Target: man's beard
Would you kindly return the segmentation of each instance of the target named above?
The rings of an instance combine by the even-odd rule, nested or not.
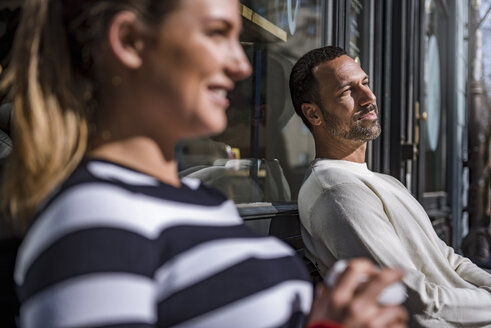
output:
[[[378,115],[378,108],[376,104],[372,104],[367,106],[354,115],[354,120],[350,122],[349,128],[348,130],[344,129],[341,121],[334,115],[329,113],[322,107],[321,108],[328,132],[333,135],[344,139],[361,142],[365,142],[376,138],[380,135],[381,131],[380,125],[377,119],[373,120],[369,126],[364,126],[361,118],[373,110]]]

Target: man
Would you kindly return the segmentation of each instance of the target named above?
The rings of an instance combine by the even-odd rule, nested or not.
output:
[[[411,315],[411,325],[423,327],[491,327],[491,275],[482,270],[467,259],[458,255],[437,236],[424,209],[399,181],[390,176],[371,172],[365,164],[366,143],[380,135],[376,98],[370,89],[368,77],[358,64],[341,49],[336,47],[327,47],[313,50],[302,57],[294,66],[290,78],[290,90],[295,109],[313,134],[316,150],[316,157],[308,171],[298,199],[305,245],[312,259],[323,275],[336,260],[364,256],[370,258],[383,267],[401,267],[406,272],[403,280],[408,290],[409,297],[406,304]]]

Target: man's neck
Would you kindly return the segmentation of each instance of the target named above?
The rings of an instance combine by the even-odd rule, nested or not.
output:
[[[360,142],[349,140],[334,136],[330,135],[328,137],[318,138],[314,138],[315,142],[316,152],[316,158],[320,158],[340,160],[344,160],[359,163],[365,163],[366,142]]]

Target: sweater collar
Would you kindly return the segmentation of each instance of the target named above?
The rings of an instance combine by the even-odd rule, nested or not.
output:
[[[321,168],[319,167],[328,168],[337,168],[349,170],[351,172],[365,175],[369,175],[373,174],[368,168],[366,163],[358,163],[350,161],[316,158],[311,164],[312,168]]]

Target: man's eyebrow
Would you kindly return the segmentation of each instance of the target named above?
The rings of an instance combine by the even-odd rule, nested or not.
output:
[[[347,82],[346,82],[342,84],[338,87],[338,89],[342,89],[348,86],[352,86],[350,85],[354,84],[354,81],[349,81]],[[363,81],[369,79],[368,75],[365,75],[362,80]]]

